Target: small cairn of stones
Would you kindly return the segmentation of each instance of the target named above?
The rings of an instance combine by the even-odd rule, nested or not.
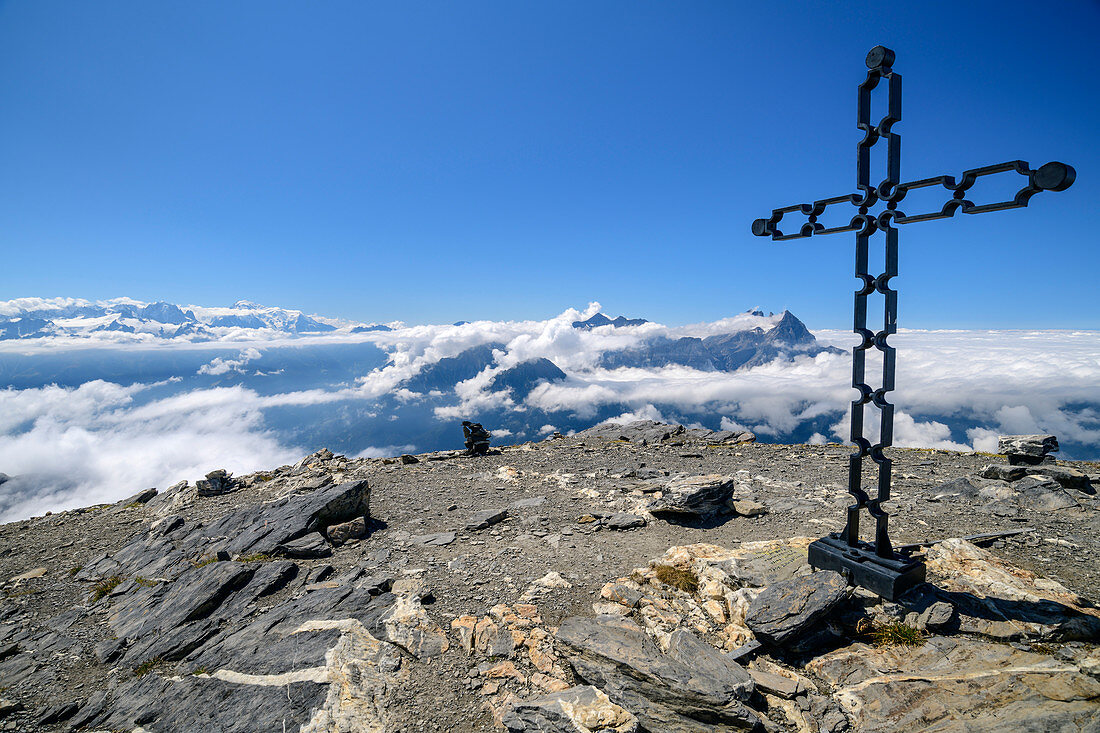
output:
[[[490,446],[489,442],[491,435],[480,423],[476,423],[469,421],[463,421],[462,424],[467,454],[471,456],[486,455]]]
[[[237,480],[232,477],[232,474],[224,469],[217,469],[206,474],[205,479],[196,480],[197,495],[201,497],[214,496],[232,492],[237,486]]]

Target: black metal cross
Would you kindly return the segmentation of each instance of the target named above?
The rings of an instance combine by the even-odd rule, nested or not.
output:
[[[892,445],[893,405],[885,398],[894,388],[896,354],[886,339],[896,332],[897,292],[890,287],[890,280],[897,275],[898,251],[898,225],[951,217],[959,210],[968,215],[1028,206],[1029,199],[1042,190],[1064,191],[1074,182],[1075,170],[1069,165],[1052,161],[1033,171],[1026,162],[1017,160],[965,171],[960,181],[946,175],[900,183],[900,136],[891,129],[901,118],[901,76],[893,70],[894,52],[878,45],[866,55],[867,77],[859,86],[857,127],[865,134],[857,147],[857,193],[774,209],[770,218],[753,221],[752,233],[779,241],[847,231],[856,231],[855,275],[862,283],[855,293],[854,331],[863,341],[853,349],[853,386],[860,394],[851,404],[851,439],[857,450],[849,456],[848,490],[856,502],[848,507],[845,528],[809,545],[809,561],[814,567],[841,571],[854,583],[892,600],[925,578],[924,563],[904,550],[894,551],[888,532],[889,515],[881,505],[890,498],[891,459],[884,455],[884,449]],[[965,195],[980,177],[1010,171],[1026,176],[1028,182],[1011,200],[975,206]],[[953,193],[940,210],[910,216],[897,208],[910,190],[939,185]],[[827,229],[817,219],[830,205],[850,204],[859,208],[848,224]],[[886,178],[876,187],[870,184],[870,152],[881,137],[887,143]],[[868,270],[869,239],[878,231],[886,233],[884,271],[875,277]],[[883,329],[875,332],[867,328],[867,297],[876,291],[885,297]],[[881,352],[883,364],[881,386],[875,390],[865,381],[866,352],[873,346]],[[876,126],[871,123],[871,92],[883,79],[888,82],[887,113]],[[869,403],[880,410],[879,440],[873,446],[863,434],[864,410]],[[878,466],[877,495],[872,499],[862,487],[861,472],[867,456]],[[859,540],[860,513],[865,507],[875,520],[875,538],[872,543]],[[784,234],[777,226],[785,214],[799,212],[809,219],[793,234]],[[881,200],[887,208],[877,215],[868,211]]]

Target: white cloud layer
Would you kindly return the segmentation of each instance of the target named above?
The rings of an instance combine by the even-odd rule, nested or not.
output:
[[[615,409],[619,421],[708,414],[724,429],[751,429],[765,440],[785,435],[814,420],[810,443],[847,439],[851,370],[850,354],[803,355],[728,374],[681,367],[604,369],[598,366],[603,351],[635,347],[651,337],[703,336],[744,328],[769,328],[778,317],[742,315],[713,324],[671,328],[654,323],[624,328],[573,329],[571,324],[599,311],[595,302],[583,310],[570,309],[548,320],[413,326],[362,334],[337,333],[296,339],[294,343],[372,342],[390,354],[390,362],[343,387],[263,395],[242,387],[194,390],[141,403],[146,385],[123,386],[95,380],[72,389],[53,386],[0,391],[0,471],[44,479],[33,499],[0,484],[0,518],[14,518],[45,510],[115,500],[149,486],[163,487],[185,478],[193,480],[221,466],[239,473],[295,461],[306,451],[282,444],[264,424],[265,408],[322,405],[347,400],[371,402],[392,395],[403,405],[428,401],[438,419],[449,420],[491,410],[529,411],[535,409],[588,419]],[[1000,433],[1049,432],[1100,451],[1100,331],[903,331],[890,339],[898,351],[894,445],[992,450]],[[489,343],[502,345],[494,363],[473,378],[453,386],[453,395],[419,395],[402,388],[402,382],[440,359]],[[538,357],[549,359],[569,375],[564,381],[539,385],[526,399],[490,389],[495,376],[514,365]],[[233,351],[202,366],[204,374],[242,373],[271,341],[232,346]],[[848,349],[856,337],[844,331],[818,332],[824,342]],[[565,423],[553,417],[553,425],[542,419],[528,427],[529,434],[547,435]],[[361,455],[390,455],[414,449],[406,444],[366,449]],[[44,338],[40,344],[18,343],[18,349],[65,348]],[[170,348],[162,343],[152,347],[130,344],[126,348]],[[875,365],[869,362],[868,375],[877,376]]]

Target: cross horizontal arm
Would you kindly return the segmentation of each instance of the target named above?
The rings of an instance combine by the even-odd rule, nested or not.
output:
[[[907,215],[898,209],[893,217],[895,223],[902,224],[952,217],[958,209],[967,214],[977,214],[1026,207],[1031,197],[1044,190],[1065,191],[1075,180],[1075,170],[1070,166],[1057,162],[1050,162],[1033,171],[1026,162],[1017,160],[965,171],[958,184],[952,176],[942,176],[899,184],[894,194],[889,200],[895,204],[900,203],[910,190],[939,184],[953,193],[952,198],[945,203],[940,210],[922,214]],[[988,204],[976,205],[964,197],[966,193],[980,177],[1008,171],[1013,171],[1028,178],[1028,183],[1009,200]]]
[[[771,218],[754,220],[752,227],[755,236],[771,236],[772,240],[781,241],[832,233],[863,230],[868,234],[877,228],[884,229],[889,219],[898,225],[952,217],[959,210],[966,214],[976,214],[1025,207],[1034,195],[1044,190],[1061,191],[1068,189],[1075,179],[1075,171],[1072,166],[1058,162],[1050,162],[1035,170],[1030,169],[1026,162],[1017,160],[965,171],[958,183],[954,177],[945,175],[899,184],[894,188],[885,182],[868,195],[857,193],[820,200],[809,204],[799,204],[772,210]],[[976,205],[964,196],[980,177],[1012,171],[1027,177],[1027,184],[1009,200],[988,204]],[[912,215],[907,215],[897,207],[910,190],[939,185],[952,192],[952,197],[937,211]],[[817,218],[831,205],[846,203],[859,207],[859,211],[847,225],[829,228],[818,222]],[[784,215],[796,211],[809,218],[795,233],[785,234],[777,227]],[[877,216],[866,211],[880,199],[887,202],[887,210]]]

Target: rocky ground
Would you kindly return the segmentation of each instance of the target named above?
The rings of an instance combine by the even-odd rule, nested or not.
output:
[[[640,424],[501,449],[481,458],[445,453],[390,459],[350,460],[321,450],[297,464],[237,479],[221,475],[119,502],[0,526],[0,647],[0,730],[294,731],[589,731],[1100,730],[1100,614],[1091,603],[1100,569],[1100,504],[1089,477],[1100,481],[1098,465],[1057,462],[1030,471],[1004,466],[1003,456],[894,449],[894,543],[928,543],[929,583],[893,604],[806,566],[806,543],[843,526],[849,448],[736,442],[749,436]],[[1027,529],[984,544],[942,539]]]

